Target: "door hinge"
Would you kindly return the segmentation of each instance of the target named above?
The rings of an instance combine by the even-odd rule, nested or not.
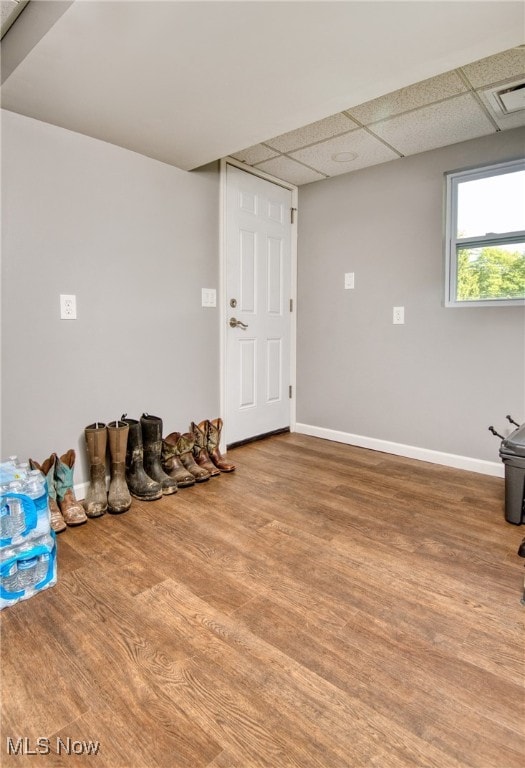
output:
[[[292,385],[289,385],[289,398],[292,399]]]
[[[291,213],[291,223],[293,224],[295,221],[295,213],[297,212],[297,208],[293,208],[293,207],[290,209]]]
[[[293,300],[294,299],[290,298],[289,303],[289,311],[292,312],[293,312]]]

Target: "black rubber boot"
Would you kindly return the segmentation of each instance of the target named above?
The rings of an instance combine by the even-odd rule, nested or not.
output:
[[[142,437],[144,452],[144,469],[148,476],[161,484],[163,495],[169,495],[177,492],[177,481],[166,473],[163,469],[161,463],[162,441],[162,420],[158,417],[144,413],[141,417],[140,421],[142,432]]]
[[[158,499],[162,497],[162,486],[157,482],[145,473],[143,461],[144,457],[143,452],[142,434],[140,421],[133,419],[128,419],[125,413],[120,420],[129,426],[128,438],[126,452],[126,467],[125,471],[126,481],[129,490],[132,496],[140,500],[146,501],[150,501]]]

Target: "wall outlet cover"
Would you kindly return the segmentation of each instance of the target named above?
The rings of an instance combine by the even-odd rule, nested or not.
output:
[[[201,301],[202,307],[216,307],[216,289],[202,288],[202,299]]]
[[[393,310],[393,324],[403,324],[405,323],[404,314],[404,307],[394,307]]]
[[[76,295],[70,295],[60,294],[60,318],[66,320],[77,320]]]
[[[355,285],[355,273],[351,272],[352,273],[345,273],[344,280],[344,288],[347,289],[354,289]]]

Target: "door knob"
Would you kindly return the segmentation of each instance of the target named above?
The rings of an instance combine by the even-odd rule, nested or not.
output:
[[[248,328],[248,325],[233,317],[229,319],[229,326],[233,328],[238,327],[242,328],[244,330]]]

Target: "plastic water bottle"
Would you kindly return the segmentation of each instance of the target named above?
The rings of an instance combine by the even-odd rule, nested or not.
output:
[[[18,590],[27,590],[32,588],[41,583],[46,577],[48,573],[51,554],[47,552],[33,557],[20,559],[17,562],[17,575],[16,582]]]
[[[2,504],[0,522],[2,534],[2,538],[12,538],[22,533],[25,528],[25,517],[23,507],[21,500],[10,496],[10,494],[20,494],[24,492],[24,484],[20,481],[12,481],[7,486],[6,492]]]
[[[2,587],[5,591],[9,593],[13,593],[18,591],[18,573],[17,562],[15,561],[11,566],[6,574],[1,579],[1,583]]]
[[[30,558],[20,559],[17,564],[18,570],[18,590],[24,590],[29,589],[37,583],[39,559],[38,555]]]
[[[43,474],[39,469],[29,470],[24,486],[24,493],[34,501],[38,517],[41,521],[45,517],[50,526],[51,515],[49,505],[47,485],[46,480]]]
[[[28,470],[25,480],[26,487],[30,484],[36,485],[38,484],[42,490],[41,489],[41,493],[45,492],[46,483],[45,478],[42,472],[38,469]],[[30,495],[28,491],[24,491],[28,495]]]
[[[34,585],[37,585],[44,580],[48,572],[51,555],[49,553],[45,553],[39,556],[37,565],[35,571],[35,576]]]
[[[20,480],[25,480],[29,466],[28,462],[19,462],[17,455],[12,456],[8,457],[8,463],[13,466],[14,475],[15,479]]]
[[[28,473],[24,484],[22,493],[28,496],[34,500],[39,499],[47,494],[46,480],[40,470],[30,470]]]
[[[2,484],[11,482],[16,479],[17,473],[16,462],[15,464],[16,457],[12,456],[6,461],[1,463],[0,467],[0,471],[1,479]]]
[[[27,462],[19,463],[17,456],[14,455],[9,457],[7,461],[0,463],[0,483],[9,482],[15,480],[25,480],[25,479],[29,470],[29,466]]]
[[[11,538],[12,524],[12,520],[9,507],[5,495],[8,489],[8,483],[0,485],[0,494],[2,498],[0,508],[0,539]]]

